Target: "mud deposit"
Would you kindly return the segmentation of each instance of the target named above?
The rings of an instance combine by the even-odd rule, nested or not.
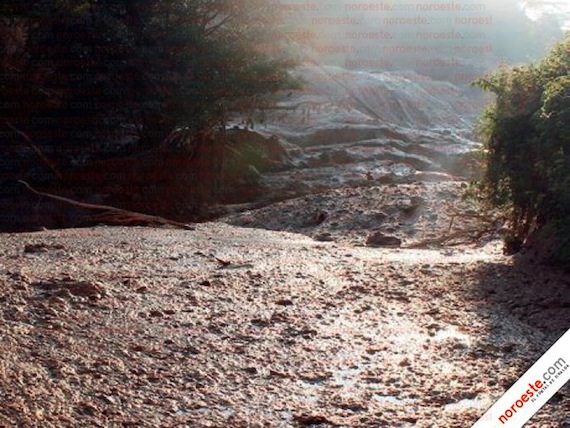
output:
[[[2,358],[0,365],[0,426],[7,427],[121,427],[469,427],[569,325],[568,279],[557,273],[513,267],[513,260],[502,255],[499,242],[493,241],[482,247],[429,250],[369,248],[334,242],[319,242],[300,234],[240,228],[219,223],[199,225],[196,231],[104,227],[0,236],[0,323]],[[561,427],[569,424],[570,396],[567,388],[553,398],[528,427]]]

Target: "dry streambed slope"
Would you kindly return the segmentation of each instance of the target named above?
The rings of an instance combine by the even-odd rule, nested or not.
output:
[[[376,427],[467,427],[555,340],[551,331],[559,332],[567,318],[563,307],[529,325],[524,306],[517,317],[504,311],[508,304],[523,305],[525,296],[512,296],[506,287],[530,277],[512,270],[495,242],[479,249],[461,249],[456,252],[358,248],[340,244],[316,242],[302,235],[241,228],[216,223],[200,225],[194,232],[146,228],[99,228],[0,235],[0,334],[2,357],[0,364],[0,426],[205,427],[301,427],[305,426]],[[567,390],[546,406],[529,427],[557,427],[569,422],[570,399]],[[562,280],[552,277],[549,285]]]

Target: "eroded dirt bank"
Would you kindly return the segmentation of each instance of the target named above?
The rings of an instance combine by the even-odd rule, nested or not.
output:
[[[2,357],[0,364],[0,427],[330,427],[468,427],[569,325],[568,278],[554,272],[513,266],[513,259],[502,255],[498,241],[482,247],[429,250],[365,248],[341,242],[320,242],[299,234],[243,228],[217,223],[198,225],[195,231],[143,228],[102,227],[0,235],[0,334]],[[570,392],[566,387],[530,422],[529,427],[561,427],[570,425]]]

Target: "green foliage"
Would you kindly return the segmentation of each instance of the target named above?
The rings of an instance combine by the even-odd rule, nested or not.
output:
[[[0,120],[12,122],[29,135],[62,164],[82,155],[117,149],[114,145],[129,130],[136,130],[142,144],[157,145],[173,128],[190,127],[197,135],[224,123],[229,112],[249,110],[268,94],[295,85],[287,72],[294,62],[280,53],[282,41],[276,32],[276,0],[181,0],[171,1],[149,0],[6,0],[0,7]]]
[[[548,56],[539,63],[515,68],[502,67],[494,73],[478,80],[475,85],[496,95],[496,101],[486,109],[481,121],[480,134],[484,144],[484,175],[478,186],[479,192],[492,206],[501,208],[510,215],[511,227],[510,240],[523,242],[539,230],[550,224],[560,224],[570,217],[570,33],[555,46]],[[568,227],[558,229],[568,231]]]

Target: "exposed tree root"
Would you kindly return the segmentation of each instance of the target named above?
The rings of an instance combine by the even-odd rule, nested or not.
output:
[[[191,225],[167,219],[161,217],[125,210],[110,206],[80,202],[75,200],[39,191],[33,188],[25,181],[19,180],[25,187],[36,195],[48,198],[82,208],[100,210],[104,210],[105,212],[90,217],[91,220],[107,224],[118,225],[129,225],[143,223],[153,225],[167,225],[186,230],[194,230],[195,228]]]
[[[484,236],[497,235],[501,225],[507,220],[503,216],[487,213],[482,214],[468,213],[462,213],[454,210],[450,217],[450,223],[446,234],[438,237],[424,240],[401,247],[404,248],[416,249],[421,248],[427,248],[437,246],[449,246],[478,243]],[[465,218],[477,221],[478,225],[472,228],[460,230],[450,233],[456,218]]]
[[[422,248],[427,248],[437,246],[452,246],[478,242],[484,235],[491,231],[486,230],[470,230],[453,233],[434,238],[424,240],[401,247],[404,248],[415,249]]]

